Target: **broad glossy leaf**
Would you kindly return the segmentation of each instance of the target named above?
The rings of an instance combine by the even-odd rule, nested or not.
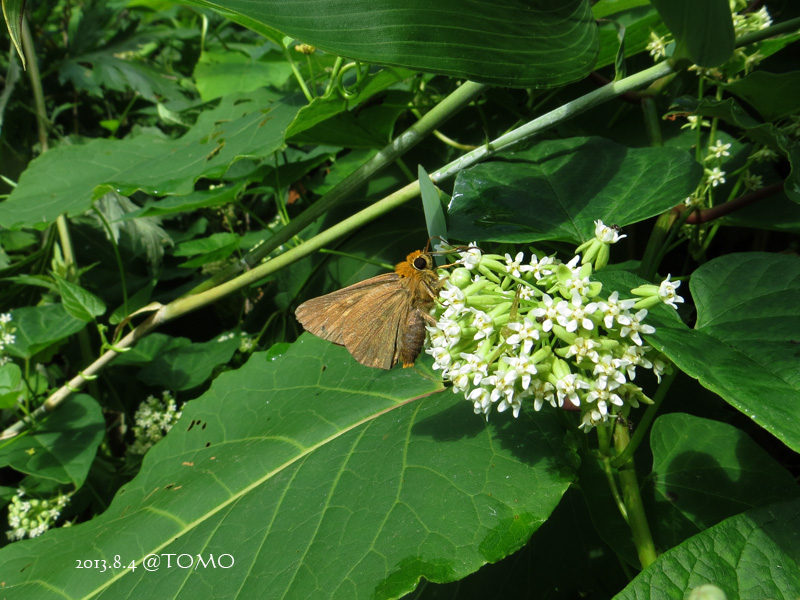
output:
[[[667,324],[661,325],[649,341],[668,356],[683,371],[717,394],[795,450],[800,450],[800,363],[800,280],[800,259],[794,256],[760,253],[740,253],[717,258],[700,267],[692,276],[690,287],[697,309],[696,329]]]
[[[786,73],[771,73],[763,71],[756,71],[742,78],[727,84],[723,87],[748,103],[767,121],[772,121],[796,112],[800,109],[800,71],[794,71]]]
[[[418,0],[384,0],[380,3],[334,0],[264,0],[257,2],[242,0],[220,0],[209,2],[194,1],[199,4],[246,17],[331,53],[368,63],[399,66],[482,82],[515,87],[551,87],[580,79],[590,72],[597,53],[598,44],[597,31],[588,2],[584,0],[564,0],[556,3],[545,0],[507,0],[501,4],[458,0],[439,0],[434,3]]]
[[[691,589],[710,583],[722,589],[729,598],[754,599],[795,600],[800,593],[800,501],[793,500],[755,509],[728,519],[665,553],[646,569],[621,593],[615,596],[615,600],[630,600],[677,599],[687,598]]]
[[[226,51],[203,51],[193,73],[198,91],[204,102],[232,94],[245,94],[266,86],[280,89],[292,75],[291,66],[278,51],[265,52],[263,56],[255,57],[230,49]]]
[[[6,346],[8,353],[16,357],[28,359],[47,348],[64,340],[84,328],[87,323],[68,314],[61,303],[31,307],[24,307],[11,311],[13,323],[16,328],[14,344]]]
[[[731,12],[728,0],[706,0],[700,3],[690,0],[650,0],[659,12],[664,22],[671,31],[677,44],[676,54],[688,57],[693,63],[705,67],[719,66],[730,58],[733,53],[735,38]]]
[[[105,432],[105,421],[100,407],[92,397],[84,394],[77,394],[68,398],[58,410],[51,413],[35,428],[4,442],[0,449],[0,466],[9,466],[20,472],[63,484],[73,484],[76,489],[82,486]]]
[[[606,224],[624,226],[654,216],[678,204],[694,190],[702,175],[702,169],[687,152],[672,148],[628,148],[601,138],[582,138],[540,142],[530,150],[503,153],[493,160],[462,171],[457,177],[448,212],[450,234],[457,239],[523,243],[541,240],[561,240],[579,244],[594,236],[594,220],[601,218]]]
[[[303,103],[297,96],[277,101],[269,92],[262,90],[243,97],[231,96],[222,99],[219,106],[202,113],[193,128],[178,140],[147,132],[126,140],[95,140],[82,145],[63,146],[50,150],[31,162],[8,199],[0,204],[0,225],[8,228],[33,227],[43,229],[60,214],[77,215],[88,209],[93,201],[113,189],[126,196],[139,189],[153,195],[184,195],[193,191],[194,182],[201,177],[222,177],[232,163],[245,156],[255,158],[268,156],[284,144],[284,132]]]
[[[798,492],[793,476],[742,431],[730,425],[681,413],[661,415],[655,422],[650,437],[653,459],[652,472],[643,483],[646,498],[651,502],[647,512],[657,547],[669,548],[729,517],[758,506],[762,506],[797,496]]]
[[[139,475],[121,489],[107,511],[86,524],[46,532],[41,538],[15,543],[0,550],[5,594],[30,600],[70,597],[118,598],[134,595],[176,598],[310,598],[351,597],[396,598],[414,589],[422,576],[432,581],[453,581],[520,548],[553,510],[573,478],[574,453],[565,446],[564,433],[553,413],[524,414],[518,419],[498,418],[487,424],[462,397],[442,390],[441,385],[414,369],[374,370],[358,365],[345,350],[306,334],[282,356],[268,361],[263,353],[254,354],[243,368],[219,376],[205,395],[188,403],[174,429],[145,456]],[[223,572],[202,567],[188,570],[172,568],[147,573],[140,562],[147,554],[212,555],[230,554],[235,566]],[[103,572],[75,569],[75,558],[105,559],[110,566],[117,555],[124,565],[137,560],[136,572],[116,568]]]

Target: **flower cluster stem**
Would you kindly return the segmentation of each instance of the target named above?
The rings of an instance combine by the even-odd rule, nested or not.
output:
[[[657,555],[642,501],[634,463],[632,458],[619,468],[619,479],[622,490],[622,495],[626,510],[629,524],[642,568],[646,568],[656,560]],[[622,453],[630,442],[629,432],[627,426],[618,421],[614,430],[614,445],[617,453]]]

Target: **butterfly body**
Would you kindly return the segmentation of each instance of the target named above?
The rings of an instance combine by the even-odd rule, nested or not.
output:
[[[383,274],[301,304],[296,311],[296,317],[307,331],[322,338],[345,347],[358,362],[367,366],[388,369],[401,360],[404,367],[412,366],[424,343],[426,321],[434,321],[428,313],[434,302],[441,285],[430,254],[420,251],[409,253],[406,260],[396,265],[395,272]]]

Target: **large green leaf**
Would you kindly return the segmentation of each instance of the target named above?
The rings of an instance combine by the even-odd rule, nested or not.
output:
[[[4,442],[0,448],[0,466],[10,466],[18,471],[63,484],[72,483],[76,489],[83,485],[105,431],[105,421],[100,407],[92,397],[84,394],[78,394],[67,399],[57,412],[49,414],[34,430],[25,432]]]
[[[772,121],[796,112],[800,109],[800,71],[794,71],[778,74],[761,71],[757,71],[723,86],[727,90],[744,100],[757,110],[766,121]]]
[[[649,341],[663,352],[683,371],[717,394],[795,450],[800,450],[800,310],[800,259],[794,256],[759,253],[743,253],[724,256],[703,265],[693,274],[690,287],[697,309],[697,321],[695,329],[669,324],[660,325]]]
[[[728,519],[665,553],[646,569],[621,593],[615,596],[615,600],[654,600],[687,598],[690,590],[705,584],[712,584],[723,590],[728,598],[787,600],[794,600],[800,596],[800,501],[792,500],[752,510]]]
[[[62,146],[49,151],[31,162],[8,199],[0,204],[0,225],[8,228],[33,227],[43,229],[60,214],[77,215],[88,209],[93,201],[112,189],[127,196],[139,189],[153,195],[183,195],[193,191],[194,182],[201,177],[221,177],[234,162],[244,157],[257,158],[268,156],[283,145],[285,131],[303,104],[296,96],[276,102],[271,94],[263,91],[249,93],[246,97],[230,96],[222,99],[218,107],[202,113],[193,127],[180,139],[169,139],[159,134],[147,133],[125,140],[94,140],[83,145]]]
[[[594,236],[594,220],[601,218],[606,224],[624,226],[654,216],[678,204],[694,190],[702,175],[702,169],[687,152],[671,148],[628,148],[603,139],[586,137],[542,142],[527,151],[502,153],[495,160],[467,169],[458,175],[448,213],[450,234],[457,239],[523,243],[547,239],[557,239],[579,244]]]
[[[190,343],[158,354],[139,374],[139,378],[146,383],[153,386],[161,386],[173,390],[185,390],[193,388],[210,378],[215,368],[228,362],[239,345],[239,337],[232,335],[225,339],[221,338],[202,343]]]
[[[71,597],[251,598],[397,597],[415,588],[421,577],[438,582],[455,580],[520,548],[553,510],[574,477],[574,458],[554,413],[525,414],[518,419],[500,419],[487,424],[462,397],[444,391],[429,375],[423,376],[416,369],[372,370],[357,364],[344,349],[305,334],[279,359],[256,353],[242,369],[221,375],[204,396],[189,403],[172,431],[145,456],[139,476],[121,489],[106,512],[85,524],[47,532],[40,538],[18,542],[0,550],[5,594],[30,600]],[[176,568],[175,560],[181,553],[236,566],[210,574],[211,567]],[[111,570],[75,569],[78,559],[105,560]],[[147,572],[140,563],[149,554],[163,557],[159,572]],[[136,571],[112,566],[116,555],[124,566],[136,561]]]
[[[24,307],[11,311],[13,322],[16,328],[14,344],[7,346],[8,353],[19,358],[30,359],[36,354],[64,340],[84,328],[87,323],[74,317],[67,312],[61,303],[31,307]]]
[[[797,496],[798,490],[793,476],[745,434],[731,425],[680,413],[665,415],[656,420],[649,438],[653,454],[653,469],[642,486],[647,495],[652,494],[652,501],[647,509],[657,547],[664,548],[673,547],[689,537],[714,525],[726,518],[756,507]]]
[[[434,3],[423,0],[384,0],[378,4],[354,0],[262,0],[256,3],[245,0],[195,1],[194,3],[242,16],[332,53],[368,63],[400,66],[483,82],[516,87],[550,87],[581,79],[590,72],[598,51],[597,29],[588,3],[584,0],[564,0],[555,3],[548,0],[506,0],[501,3],[487,3],[470,0],[439,0]]]
[[[689,0],[651,0],[674,37],[677,45],[676,54],[690,59],[693,63],[705,67],[719,66],[730,58],[734,49],[735,36],[729,0],[707,0],[700,2]]]

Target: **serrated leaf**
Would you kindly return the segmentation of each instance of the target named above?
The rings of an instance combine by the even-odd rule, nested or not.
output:
[[[657,326],[657,332],[648,340],[663,352],[683,371],[720,396],[793,449],[800,450],[800,405],[797,401],[800,391],[800,325],[800,259],[794,256],[760,253],[740,253],[717,258],[700,267],[691,278],[690,287],[697,309],[696,329],[666,324]]]
[[[78,285],[68,281],[57,274],[52,274],[56,280],[64,309],[71,315],[76,318],[86,322],[92,322],[94,318],[104,313],[106,309],[104,302],[100,298]]]
[[[214,598],[278,597],[295,598],[365,597],[396,598],[415,588],[422,577],[432,581],[452,581],[521,547],[552,511],[574,477],[574,453],[565,446],[564,432],[553,413],[524,414],[518,419],[501,419],[488,423],[474,415],[470,404],[452,393],[439,394],[442,386],[412,369],[380,371],[358,365],[344,349],[305,334],[282,356],[272,360],[257,352],[240,370],[219,376],[205,395],[185,405],[180,422],[145,457],[139,475],[121,489],[107,511],[90,522],[13,544],[0,550],[6,594],[32,600],[69,597],[153,595],[178,599],[208,595],[208,569],[147,572],[138,563],[136,572],[115,568],[105,572],[75,569],[74,556],[112,560],[118,555],[124,566],[151,553],[230,554],[238,567],[226,570],[225,584],[214,588]]]
[[[146,133],[124,140],[94,140],[82,145],[63,146],[52,149],[33,160],[21,176],[18,185],[0,206],[0,225],[8,228],[33,227],[42,229],[63,212],[72,217],[90,208],[92,202],[112,189],[126,196],[139,189],[153,195],[184,195],[193,191],[194,182],[201,177],[217,178],[223,176],[231,164],[244,157],[255,158],[269,156],[284,143],[284,132],[300,107],[300,98],[290,97],[277,102],[266,89],[243,96],[230,96],[222,99],[217,107],[203,112],[192,129],[179,139],[169,139],[161,135]]]
[[[257,3],[240,0],[223,0],[212,4],[219,9],[246,17],[331,53],[368,63],[405,67],[483,82],[516,87],[550,87],[581,79],[590,72],[598,49],[597,30],[588,3],[583,0],[565,0],[555,3],[544,0],[509,0],[503,4],[441,0],[434,4],[418,0],[385,0],[378,4],[332,0],[296,0],[290,3],[277,0],[263,0]],[[205,6],[210,3],[194,1]]]
[[[710,583],[722,589],[728,598],[754,599],[795,600],[800,593],[800,501],[792,500],[752,510],[728,519],[665,553],[633,580],[623,592],[615,596],[615,600],[687,598],[691,589]]]
[[[64,484],[73,484],[77,490],[83,485],[105,431],[105,421],[100,407],[94,399],[84,394],[77,394],[68,398],[57,412],[53,412],[34,428],[4,442],[0,449],[0,466],[9,466],[23,473]]]
[[[450,234],[456,239],[522,243],[543,240],[561,240],[579,244],[594,236],[594,220],[601,219],[607,224],[628,225],[656,215],[678,204],[694,190],[702,175],[702,169],[686,151],[670,148],[628,148],[600,138],[581,138],[541,142],[527,151],[502,153],[497,159],[462,171],[457,177],[448,212]]]

